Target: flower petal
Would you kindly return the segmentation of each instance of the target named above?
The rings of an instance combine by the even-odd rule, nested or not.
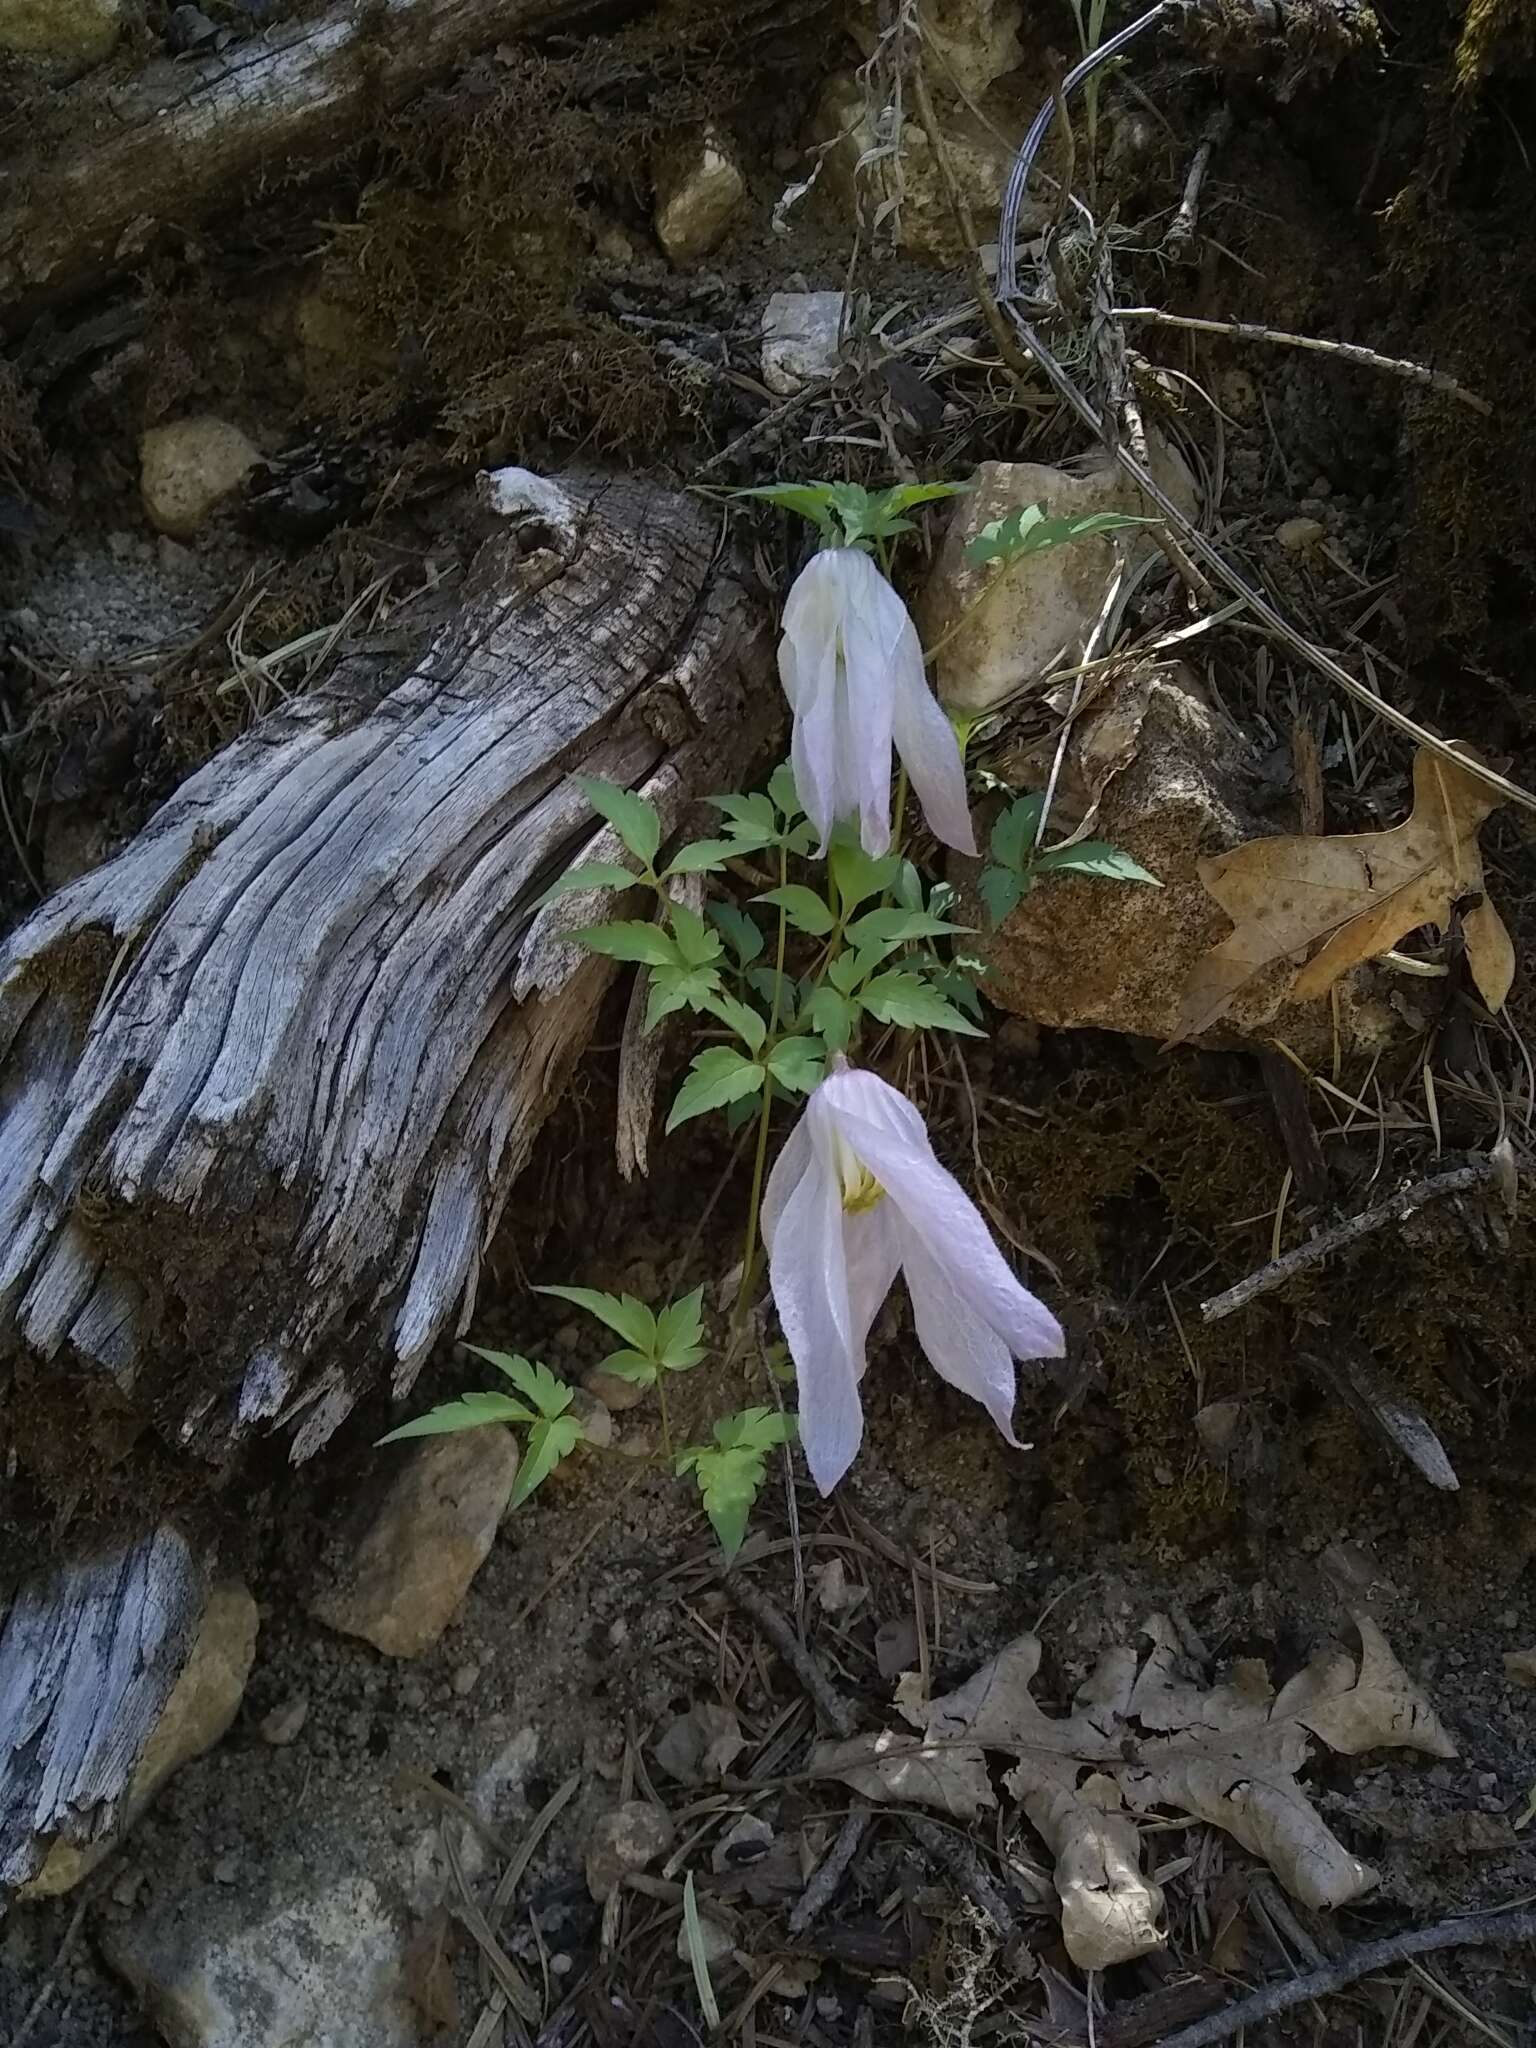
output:
[[[820,837],[819,858],[839,811],[838,738],[838,668],[842,603],[839,575],[830,566],[839,551],[823,550],[812,557],[795,581],[784,608],[778,654],[781,681],[793,713],[791,757],[798,796]]]
[[[915,631],[904,603],[873,562],[857,550],[844,550],[843,580],[845,592],[843,636],[847,714],[842,781],[849,807],[858,811],[862,849],[874,859],[889,849],[894,702],[895,656],[905,634],[917,648]]]
[[[965,772],[958,737],[928,685],[920,645],[909,618],[908,631],[896,651],[894,662],[893,734],[895,747],[919,800],[929,828],[941,842],[962,853],[975,856],[977,850],[967,796]]]
[[[1010,1348],[966,1303],[911,1229],[898,1226],[902,1265],[911,1298],[918,1343],[940,1377],[984,1406],[1006,1441],[1019,1447],[1011,1424],[1018,1376]]]
[[[864,1350],[872,1325],[895,1280],[902,1260],[893,1205],[881,1199],[870,1210],[842,1215],[852,1334],[858,1354],[859,1378],[865,1370]]]
[[[922,1245],[941,1275],[969,1307],[1021,1359],[1064,1355],[1065,1338],[1056,1317],[1021,1285],[1001,1255],[981,1215],[957,1181],[936,1159],[922,1118],[910,1102],[875,1075],[863,1070],[830,1075],[816,1091],[854,1153],[876,1178],[899,1210],[908,1234]]]
[[[812,1157],[775,1217],[770,1255],[770,1284],[781,1325],[798,1375],[800,1436],[812,1476],[822,1494],[829,1493],[850,1467],[862,1438],[862,1409],[857,1385],[863,1369],[863,1342],[855,1333],[849,1293],[840,1181],[833,1158],[829,1131],[819,1129],[813,1099],[802,1121],[812,1143]]]
[[[764,1243],[771,1252],[775,1230],[787,1201],[813,1162],[813,1145],[808,1117],[802,1115],[781,1148],[769,1173],[761,1204],[760,1223]]]

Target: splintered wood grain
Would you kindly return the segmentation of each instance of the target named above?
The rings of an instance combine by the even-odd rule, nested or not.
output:
[[[407,673],[391,681],[361,660],[254,729],[198,771],[114,860],[59,892],[0,949],[0,1351],[22,1365],[0,1388],[0,1409],[52,1372],[85,1404],[94,1384],[190,1459],[224,1465],[252,1435],[281,1430],[295,1462],[319,1450],[370,1385],[406,1392],[434,1342],[467,1327],[484,1246],[594,1021],[614,968],[570,941],[607,903],[588,895],[538,907],[547,882],[575,860],[616,858],[620,848],[570,778],[589,771],[643,790],[673,834],[702,797],[765,765],[779,712],[765,623],[715,560],[716,520],[702,505],[644,482],[566,479],[570,516],[551,547],[512,520],[477,555],[457,611]],[[192,1644],[205,1596],[205,1564],[169,1525],[6,1584],[0,1559],[0,1896],[35,1872],[53,1835],[84,1842],[107,1827]]]
[[[775,703],[761,626],[734,582],[711,569],[716,523],[701,506],[638,481],[586,485],[566,557],[523,554],[515,531],[488,542],[470,572],[461,608],[412,669],[373,703],[347,680],[271,719],[198,772],[118,858],[45,905],[0,954],[0,1269],[0,1331],[46,1359],[95,1361],[171,1436],[219,1456],[245,1431],[291,1425],[295,1459],[316,1450],[376,1376],[405,1391],[437,1338],[464,1326],[485,1240],[590,1028],[613,968],[570,944],[569,932],[602,906],[574,900],[538,910],[542,889],[569,861],[616,851],[570,777],[579,769],[646,790],[671,830],[703,793],[737,779],[764,740]]]

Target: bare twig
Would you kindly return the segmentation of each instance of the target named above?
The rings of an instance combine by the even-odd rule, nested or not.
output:
[[[832,1684],[775,1604],[749,1581],[729,1573],[724,1582],[729,1598],[750,1618],[794,1672],[809,1697],[840,1736],[848,1737],[855,1733],[859,1719],[851,1703]]]
[[[968,202],[954,170],[948,146],[934,110],[921,59],[911,72],[914,100],[946,192],[946,197],[967,252],[972,289],[1003,362],[1015,376],[1033,382],[1031,365],[1021,351],[999,308],[980,256],[980,244]]]
[[[1282,1286],[1300,1272],[1310,1269],[1337,1251],[1393,1221],[1401,1221],[1428,1202],[1457,1194],[1493,1180],[1493,1163],[1485,1159],[1419,1181],[1365,1211],[1317,1235],[1201,1305],[1203,1321],[1217,1321],[1246,1306],[1249,1302]]]
[[[871,1810],[866,1806],[855,1806],[848,1815],[831,1848],[802,1894],[788,1919],[788,1932],[795,1937],[803,1935],[830,1902],[860,1849],[872,1817]]]
[[[983,1868],[968,1837],[922,1816],[905,1811],[901,1817],[923,1847],[947,1869],[965,1894],[990,1920],[1005,1941],[1011,1941],[1018,1932],[1018,1922],[1011,1906],[1001,1890]]]
[[[1446,373],[1409,360],[1388,357],[1361,345],[1292,333],[1253,323],[1207,319],[1169,313],[1157,307],[1116,307],[1114,317],[1120,320],[1137,321],[1167,327],[1304,350],[1332,356],[1440,391],[1488,418],[1494,411],[1493,405]]]
[[[841,365],[830,375],[818,379],[767,412],[704,463],[696,473],[700,480],[728,466],[732,459],[778,427],[785,424],[807,406],[830,395],[845,366]],[[971,302],[927,323],[897,342],[887,344],[891,356],[902,357],[972,320],[977,307]]]
[[[1498,1910],[1432,1924],[1360,1946],[1336,1962],[1265,1987],[1209,2017],[1164,2038],[1158,2048],[1208,2048],[1300,2004],[1341,1990],[1372,1972],[1432,1952],[1459,1947],[1505,1945],[1536,1940],[1536,1908],[1520,1911]]]
[[[1184,258],[1192,245],[1198,221],[1201,192],[1213,153],[1230,135],[1233,123],[1230,108],[1223,105],[1207,121],[1189,168],[1181,203],[1163,241],[1163,252],[1176,260]]]

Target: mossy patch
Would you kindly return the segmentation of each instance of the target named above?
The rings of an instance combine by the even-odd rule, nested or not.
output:
[[[1286,1475],[1329,1503],[1360,1496],[1390,1457],[1327,1381],[1347,1344],[1385,1390],[1418,1405],[1452,1452],[1529,1399],[1536,1376],[1524,1339],[1536,1310],[1536,1233],[1521,1220],[1507,1248],[1464,1227],[1453,1210],[1428,1208],[1413,1225],[1386,1229],[1230,1318],[1204,1323],[1199,1302],[1268,1262],[1286,1155],[1252,1065],[1236,1058],[1183,1058],[1161,1069],[1097,1060],[1076,1070],[1038,1124],[993,1131],[988,1158],[1005,1204],[1010,1189],[1025,1193],[1027,1235],[1057,1264],[1103,1388],[1054,1429],[1037,1402],[1038,1459],[1052,1519],[1103,1520],[1106,1456],[1130,1481],[1119,1511],[1161,1558],[1197,1553],[1264,1517],[1264,1496]],[[1247,1454],[1224,1465],[1203,1446],[1194,1420],[1202,1407],[1232,1400],[1252,1419]],[[1434,1161],[1405,1153],[1379,1186],[1433,1170]],[[1290,1214],[1281,1230],[1283,1249],[1300,1242],[1319,1221]],[[1344,1212],[1369,1205],[1365,1190],[1340,1202]]]

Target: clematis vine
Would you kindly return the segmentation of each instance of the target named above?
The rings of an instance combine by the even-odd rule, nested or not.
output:
[[[905,604],[868,555],[850,546],[819,550],[798,575],[785,605],[779,648],[780,676],[793,713],[792,761],[799,798],[820,836],[822,855],[835,822],[856,815],[862,847],[873,858],[889,850],[891,761],[893,743],[935,837],[961,853],[976,853],[960,747],[953,729],[927,685],[919,637]]]
[[[906,1278],[920,1346],[940,1376],[981,1404],[1011,1445],[1017,1361],[1062,1356],[1064,1335],[1054,1315],[1015,1279],[975,1205],[936,1157],[920,1114],[907,1099],[872,1072],[852,1070],[840,1057],[814,1092],[770,1174],[762,1211],[772,1293],[797,1374],[801,1439],[818,1490],[827,1495],[848,1470],[862,1440],[861,1388],[868,1332],[899,1271]]]

